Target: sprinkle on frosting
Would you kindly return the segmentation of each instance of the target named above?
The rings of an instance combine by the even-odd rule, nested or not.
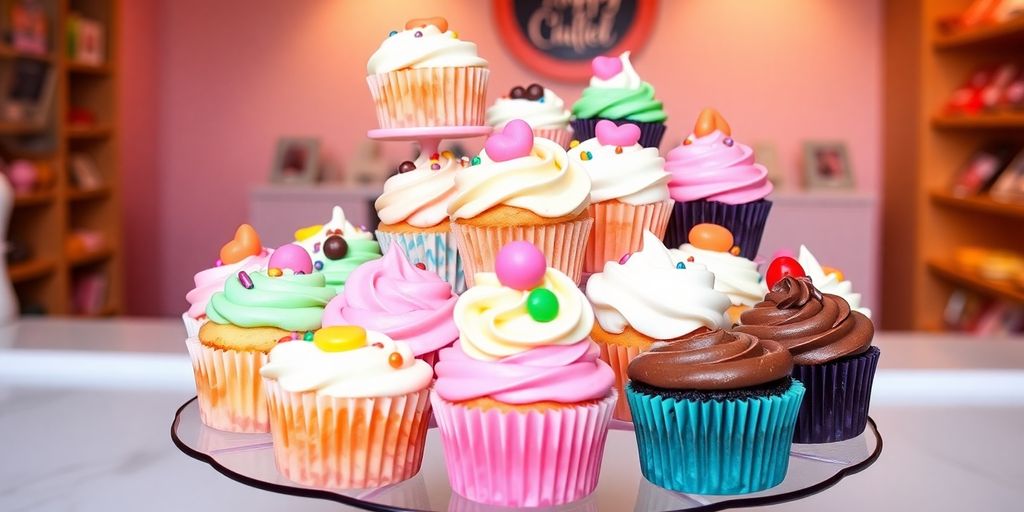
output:
[[[306,331],[320,328],[323,308],[335,294],[334,289],[327,287],[323,275],[319,273],[307,274],[296,274],[288,270],[280,277],[270,277],[264,272],[247,273],[252,287],[246,287],[239,278],[225,281],[224,290],[211,296],[206,312],[211,321],[220,324],[231,324],[241,327],[275,327],[288,331]]]
[[[345,284],[351,271],[363,263],[376,259],[381,256],[380,246],[366,230],[355,226],[348,221],[341,207],[335,206],[332,210],[332,218],[327,224],[297,230],[295,244],[305,249],[312,261],[312,269],[323,274],[328,285],[340,292],[344,289]],[[344,244],[344,252],[343,257],[337,258],[341,248],[339,242],[331,237],[341,237]],[[326,246],[329,242],[332,246],[328,255]]]

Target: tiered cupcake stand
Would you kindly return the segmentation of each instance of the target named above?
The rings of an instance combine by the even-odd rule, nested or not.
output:
[[[723,496],[690,495],[668,491],[650,484],[640,474],[636,444],[631,424],[614,421],[608,436],[599,488],[585,499],[567,505],[536,510],[562,511],[634,510],[638,511],[710,511],[774,504],[800,499],[819,493],[837,484],[844,478],[864,470],[876,461],[882,451],[882,439],[873,420],[869,419],[867,430],[859,437],[839,443],[816,445],[792,445],[789,471],[783,483],[774,488],[754,494]],[[466,500],[451,491],[445,467],[440,436],[435,428],[429,429],[422,468],[414,478],[397,484],[374,489],[346,490],[306,487],[287,480],[276,470],[270,434],[235,434],[212,429],[202,424],[197,401],[194,397],[179,408],[171,426],[171,436],[175,445],[186,454],[209,465],[227,477],[249,486],[283,494],[328,500],[365,510],[384,511],[483,511],[495,508]]]

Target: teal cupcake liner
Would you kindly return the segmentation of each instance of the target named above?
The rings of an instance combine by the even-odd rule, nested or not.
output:
[[[651,483],[676,492],[711,495],[744,494],[765,490],[781,483],[786,475],[796,420],[805,391],[803,384],[794,380],[790,388],[780,396],[754,397],[746,400],[706,401],[681,400],[635,392],[631,384],[626,386],[626,396],[632,414],[642,474]]]

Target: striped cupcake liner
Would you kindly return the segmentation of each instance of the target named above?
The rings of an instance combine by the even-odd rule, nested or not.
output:
[[[449,126],[480,126],[485,124],[485,101],[489,70],[482,67],[449,67],[445,68],[429,68],[407,69],[368,76],[367,80],[376,108],[379,125],[383,129]]]
[[[266,353],[254,351],[225,350],[204,345],[196,338],[187,338],[186,344],[192,363],[201,418],[202,422],[209,427],[223,431],[243,433],[264,433],[269,431],[267,409],[260,370],[269,359]]]
[[[807,390],[806,397],[801,407],[794,436],[794,443],[830,443],[855,438],[865,431],[867,422],[873,381],[881,351],[876,347],[871,347],[866,353],[834,362],[818,365],[796,365],[791,376],[804,384]]]
[[[636,252],[642,248],[643,232],[649,230],[660,239],[665,232],[674,201],[668,200],[662,202],[640,205],[632,205],[615,201],[605,201],[590,204],[589,208],[594,224],[587,246],[583,269],[584,273],[597,273],[603,271],[604,264],[609,261],[618,261],[625,254]]]

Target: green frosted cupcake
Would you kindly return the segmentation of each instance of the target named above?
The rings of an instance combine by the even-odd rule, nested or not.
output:
[[[793,364],[792,356],[779,343],[736,332],[716,330],[702,332],[658,345],[636,357],[629,365],[626,394],[633,419],[642,474],[653,484],[677,492],[714,495],[751,493],[774,487],[785,479],[796,418],[804,392],[803,385],[789,377]]]
[[[314,272],[322,273],[328,286],[334,288],[337,293],[341,293],[352,270],[364,263],[382,257],[379,243],[374,240],[371,233],[363,229],[356,227],[347,220],[341,207],[335,206],[332,211],[332,218],[327,224],[315,225],[300,229],[295,232],[296,244],[306,250],[312,260]]]
[[[571,122],[577,140],[583,141],[596,137],[596,124],[602,120],[609,120],[619,125],[629,123],[638,126],[642,132],[638,143],[644,147],[658,148],[666,129],[665,122],[667,118],[662,102],[656,99],[653,86],[639,77],[630,60],[630,52],[626,51],[617,57],[598,56],[592,62],[593,76],[588,87],[583,90],[581,98],[572,106],[572,113],[574,118]]]

